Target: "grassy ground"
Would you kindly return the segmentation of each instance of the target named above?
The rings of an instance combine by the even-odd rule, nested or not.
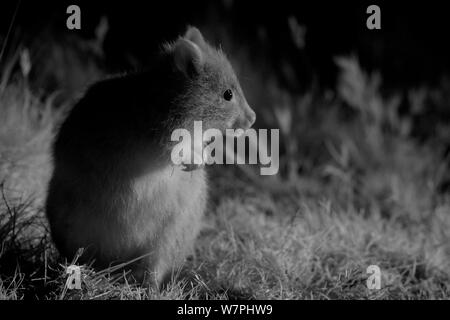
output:
[[[194,256],[189,258],[185,267],[188,277],[174,281],[162,292],[153,292],[124,281],[122,276],[105,271],[99,272],[82,265],[82,290],[68,290],[65,283],[67,262],[60,259],[51,242],[43,212],[46,185],[51,171],[49,148],[55,127],[62,117],[52,106],[52,98],[38,98],[28,89],[26,68],[22,65],[18,76],[3,70],[0,90],[0,299],[178,299],[183,298],[206,299],[447,299],[450,295],[450,199],[448,189],[449,167],[445,147],[448,128],[438,121],[433,122],[433,135],[417,131],[417,119],[424,122],[423,111],[430,104],[439,105],[445,91],[426,89],[386,97],[381,94],[380,78],[363,72],[355,58],[341,58],[336,61],[342,72],[334,93],[312,92],[297,96],[274,86],[269,87],[274,102],[272,108],[255,108],[262,126],[281,128],[281,171],[276,177],[260,177],[253,168],[208,168],[211,184],[211,196],[203,230],[197,242]],[[378,265],[382,271],[381,290],[369,290],[366,285],[368,265]],[[401,102],[408,106],[408,112],[399,112]]]

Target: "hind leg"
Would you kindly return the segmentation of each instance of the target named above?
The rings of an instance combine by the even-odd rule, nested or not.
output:
[[[158,261],[155,267],[153,275],[156,282],[159,288],[166,286],[173,280],[177,278],[183,265],[185,258],[185,252],[178,246],[166,243],[161,249]]]
[[[191,230],[187,230],[187,228],[178,228],[171,233],[171,237],[167,237],[164,242],[160,247],[159,250],[158,260],[154,268],[156,281],[160,287],[166,285],[180,276],[186,261],[186,257],[192,252],[195,239],[197,232],[196,228],[192,228]]]
[[[201,228],[201,221],[205,207],[206,201],[204,197],[199,197],[196,199],[183,199],[187,202],[181,206],[185,209],[179,211],[174,217],[173,222],[164,232],[160,240],[158,248],[158,259],[154,269],[157,283],[161,285],[175,278],[180,274],[185,262],[186,257],[193,252],[194,243]]]

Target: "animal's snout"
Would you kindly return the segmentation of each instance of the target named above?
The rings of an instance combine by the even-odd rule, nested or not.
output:
[[[242,124],[241,128],[245,130],[249,129],[255,122],[256,118],[256,113],[249,107],[251,106],[246,105],[245,108],[242,113],[241,120],[241,124]]]
[[[247,118],[250,123],[249,127],[250,127],[255,123],[256,119],[256,113],[249,107]]]
[[[250,107],[246,102],[245,105],[240,109],[238,114],[236,118],[235,118],[231,127],[235,129],[241,129],[246,130],[250,128],[255,122],[256,118],[256,114]]]

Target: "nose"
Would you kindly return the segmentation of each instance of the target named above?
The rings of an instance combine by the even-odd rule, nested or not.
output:
[[[236,128],[240,128],[246,130],[250,128],[255,122],[256,118],[256,114],[255,113],[250,107],[248,104],[245,104],[243,108],[240,110],[239,115],[236,119],[234,124],[233,127]]]
[[[256,115],[254,111],[251,109],[249,105],[246,105],[245,112],[244,111],[245,116],[245,120],[247,121],[249,125],[247,126],[251,127],[254,123],[256,119]]]
[[[250,126],[251,126],[255,123],[256,119],[256,114],[253,110],[249,108],[249,110],[248,117],[250,122]]]

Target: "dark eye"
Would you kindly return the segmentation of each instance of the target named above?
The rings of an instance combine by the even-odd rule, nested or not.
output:
[[[228,101],[230,101],[232,99],[233,95],[233,93],[231,89],[229,89],[225,91],[223,95],[224,99]]]

